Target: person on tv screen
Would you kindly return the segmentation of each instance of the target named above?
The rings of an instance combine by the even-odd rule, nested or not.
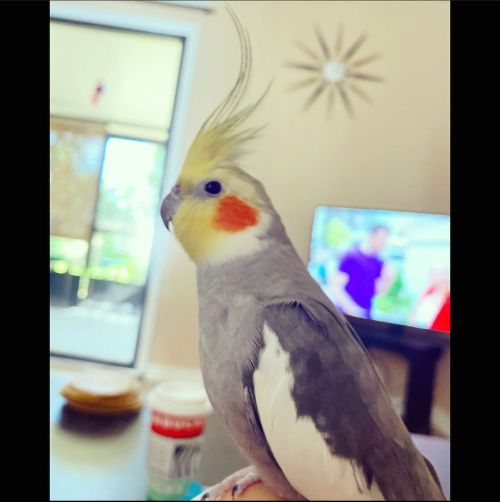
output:
[[[331,281],[331,286],[334,302],[344,314],[371,319],[372,300],[376,295],[386,293],[394,278],[394,274],[390,267],[386,264],[380,256],[381,251],[385,248],[389,234],[389,229],[381,224],[373,227],[366,238],[360,245],[349,251],[341,258],[338,269],[334,274]]]

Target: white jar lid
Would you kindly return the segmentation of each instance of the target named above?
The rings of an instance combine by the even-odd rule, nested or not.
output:
[[[119,371],[96,369],[85,370],[77,374],[72,378],[70,383],[79,390],[87,393],[99,396],[118,396],[136,390],[136,383],[131,376]]]
[[[205,390],[203,386],[194,382],[175,380],[170,380],[157,385],[152,391],[150,395],[150,403],[153,409],[168,414],[186,416],[192,416],[207,415],[213,412]]]

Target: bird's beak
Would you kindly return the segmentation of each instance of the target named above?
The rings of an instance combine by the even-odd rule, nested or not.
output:
[[[161,216],[166,227],[170,231],[169,225],[181,201],[180,190],[180,185],[175,185],[171,192],[167,196],[164,200],[162,204],[161,211]]]

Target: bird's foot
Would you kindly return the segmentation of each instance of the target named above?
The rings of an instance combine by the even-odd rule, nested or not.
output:
[[[231,491],[232,497],[234,501],[235,496],[240,495],[248,488],[253,485],[261,481],[261,479],[255,467],[252,465],[238,472],[242,473],[242,475],[233,485]]]
[[[201,500],[221,500],[224,495],[230,493],[233,500],[235,500],[235,496],[241,495],[245,490],[254,484],[261,481],[261,479],[255,467],[251,465],[231,475],[218,484],[213,487],[206,493],[202,496]]]

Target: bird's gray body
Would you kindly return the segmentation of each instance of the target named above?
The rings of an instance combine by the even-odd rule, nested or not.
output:
[[[409,434],[395,410],[361,342],[350,326],[311,277],[292,245],[279,218],[261,184],[238,167],[238,158],[261,129],[243,126],[265,95],[252,105],[239,107],[248,85],[252,60],[248,34],[234,14],[229,10],[238,34],[242,55],[238,77],[231,91],[204,122],[190,148],[177,183],[162,204],[161,214],[166,226],[172,221],[181,244],[198,266],[198,274],[201,364],[206,388],[216,414],[268,485],[289,500],[305,499],[328,500],[337,499],[440,500],[444,498],[430,468],[413,444]]]
[[[200,321],[200,351],[204,382],[215,412],[246,456],[257,468],[265,481],[289,501],[306,498],[293,488],[275,459],[261,425],[253,387],[253,378],[264,345],[263,330],[264,323],[275,332],[283,349],[290,357],[289,371],[293,374],[295,384],[292,393],[297,416],[311,418],[333,454],[349,460],[364,477],[368,485],[375,483],[386,500],[437,500],[445,499],[426,461],[416,449],[405,426],[395,411],[366,351],[346,320],[337,310],[310,275],[291,243],[277,214],[269,203],[267,210],[273,214],[272,225],[262,239],[269,243],[261,251],[223,263],[198,265],[198,285]]]
[[[273,488],[290,500],[298,500],[302,498],[290,485],[273,458],[261,429],[251,393],[253,388],[248,386],[259,350],[262,346],[263,306],[267,296],[294,286],[299,287],[300,277],[283,277],[282,264],[297,257],[292,247],[283,246],[280,252],[274,252],[270,262],[271,268],[277,273],[260,277],[251,271],[258,269],[264,257],[259,255],[218,266],[211,265],[198,267],[198,289],[200,317],[200,347],[201,363],[205,387],[218,418],[228,430],[240,448]]]

